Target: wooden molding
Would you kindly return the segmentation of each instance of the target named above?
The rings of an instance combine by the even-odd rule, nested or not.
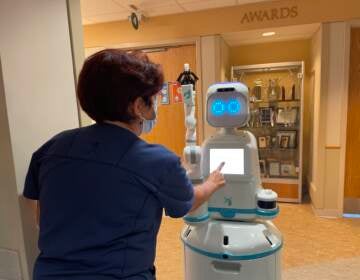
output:
[[[338,150],[342,148],[339,146],[325,146],[325,149],[334,150]]]

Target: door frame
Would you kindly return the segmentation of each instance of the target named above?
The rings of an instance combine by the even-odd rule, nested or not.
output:
[[[170,40],[147,42],[125,43],[121,44],[107,45],[95,47],[85,48],[85,58],[92,54],[103,49],[108,48],[126,49],[127,50],[159,48],[172,47],[182,46],[189,45],[195,45],[196,55],[195,53],[196,65],[196,74],[199,78],[198,84],[198,88],[201,95],[200,98],[197,98],[197,108],[200,118],[197,122],[198,128],[198,133],[197,137],[198,139],[198,143],[202,143],[204,139],[204,112],[203,95],[205,91],[202,86],[202,76],[201,53],[201,41],[200,37],[191,37],[187,38],[183,38]]]

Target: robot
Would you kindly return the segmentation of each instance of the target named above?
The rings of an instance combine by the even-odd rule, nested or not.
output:
[[[260,177],[260,172],[256,139],[249,131],[235,129],[246,126],[250,116],[248,87],[241,83],[221,83],[210,86],[207,93],[206,116],[207,121],[212,127],[220,128],[216,134],[205,141],[201,147],[196,145],[195,93],[192,84],[187,84],[182,86],[184,97],[186,133],[186,146],[184,150],[184,159],[188,170],[188,174],[194,185],[201,183],[222,162],[226,162],[222,170],[226,180],[226,185],[212,196],[209,201],[193,212],[184,217],[186,224],[180,236],[184,245],[185,267],[185,280],[281,280],[280,256],[283,243],[281,232],[269,221],[278,215],[277,194],[271,190],[262,188]]]

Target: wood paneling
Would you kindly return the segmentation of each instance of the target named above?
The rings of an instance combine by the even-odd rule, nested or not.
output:
[[[150,143],[162,144],[181,157],[185,144],[184,106],[183,103],[175,103],[170,94],[170,99],[171,101],[169,105],[159,105],[158,110],[158,118],[157,123],[152,132],[146,135],[141,137]],[[191,45],[187,46],[183,46],[174,48],[170,48],[164,51],[148,53],[149,58],[154,62],[161,64],[163,68],[166,82],[175,81],[183,70],[184,63],[189,63],[191,68],[195,73],[196,65],[196,50],[195,45]],[[201,112],[197,110],[197,115],[198,123],[202,121]],[[199,93],[197,96],[197,108],[199,107],[201,97]]]
[[[263,183],[263,188],[268,188],[276,192],[277,193],[279,198],[294,199],[298,199],[299,197],[299,195],[298,184],[294,184],[276,183]]]
[[[360,28],[352,28],[351,33],[350,67],[349,88],[348,106],[347,127],[346,163],[345,180],[345,191],[344,193],[345,197],[360,198],[360,124],[360,115],[359,111],[360,105]]]

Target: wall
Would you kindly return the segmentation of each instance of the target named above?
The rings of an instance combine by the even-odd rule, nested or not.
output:
[[[312,50],[312,69],[315,74],[315,78],[314,113],[312,141],[313,156],[312,161],[312,170],[310,180],[311,189],[310,192],[314,208],[319,215],[326,216],[341,216],[343,209],[343,199],[344,177],[345,160],[344,158],[346,141],[344,137],[346,129],[346,124],[348,85],[348,66],[349,52],[347,43],[348,29],[348,24],[344,22],[324,23],[320,30],[313,39]]]
[[[213,35],[211,36],[203,36],[200,41],[201,55],[200,59],[201,67],[202,89],[200,93],[202,95],[203,105],[203,121],[204,137],[205,139],[216,133],[216,129],[210,126],[206,121],[206,102],[207,98],[206,93],[209,86],[215,83],[219,82],[230,81],[230,67],[229,53],[230,49],[229,47],[220,35]]]
[[[0,180],[1,184],[0,191],[0,222],[1,226],[0,239],[0,249],[6,249],[11,251],[4,251],[0,253],[0,279],[9,279],[21,276],[20,262],[22,264],[23,272],[27,274],[26,258],[24,254],[25,250],[23,237],[21,233],[21,219],[17,193],[17,188],[16,184],[14,163],[12,155],[12,150],[10,138],[10,134],[5,97],[2,68],[0,60],[0,129],[1,133],[0,138],[0,152],[1,156],[0,165]],[[10,264],[14,268],[10,270],[4,266],[11,253],[12,250],[14,256]]]
[[[308,182],[310,186],[310,193],[311,199],[315,208],[323,208],[323,192],[321,188],[322,185],[319,181],[322,176],[319,176],[320,173],[319,168],[321,169],[321,164],[319,164],[319,156],[322,149],[319,143],[320,119],[320,110],[321,80],[322,58],[322,46],[323,28],[322,26],[313,37],[311,43],[311,75],[312,79],[311,98],[312,96],[311,102],[310,115],[312,115],[309,145],[311,145],[310,149],[311,155],[309,163],[310,169],[308,178]]]
[[[204,137],[205,139],[212,135],[216,133],[216,129],[208,125],[206,121],[206,93],[209,86],[215,82],[219,81],[220,77],[220,57],[221,57],[220,53],[221,49],[220,44],[220,39],[221,39],[219,35],[215,35],[213,36],[207,36],[201,37],[201,65],[202,87],[202,91],[203,109]]]
[[[81,8],[79,0],[67,0],[68,13],[69,17],[69,22],[70,36],[72,48],[72,54],[74,69],[74,81],[77,86],[77,80],[85,59],[84,43],[83,38],[83,28],[81,18]],[[79,103],[78,105],[78,111],[80,123],[82,122],[83,126],[91,124],[91,120],[81,108]]]
[[[247,65],[252,64],[271,63],[293,61],[300,61],[304,60],[307,66],[305,70],[309,73],[310,59],[310,39],[308,40],[302,40],[267,43],[244,45],[235,47],[231,47],[230,52],[230,61],[231,65]]]
[[[128,20],[100,24],[88,25],[84,27],[84,35],[85,47],[96,47],[106,45],[113,45],[132,42],[150,42],[179,38],[211,35],[244,30],[257,29],[313,23],[345,20],[360,17],[360,1],[356,0],[345,0],[346,4],[341,0],[331,0],[331,6],[328,0],[283,0],[281,1],[268,1],[245,5],[221,8],[209,10],[187,13],[149,18],[146,22],[142,22],[139,30],[134,30]],[[289,8],[297,6],[297,16],[280,19],[266,20],[258,17],[250,22],[241,20],[247,13],[262,12],[266,11],[271,13],[273,9]]]
[[[304,180],[308,170],[308,166],[310,154],[310,147],[309,143],[310,131],[310,90],[311,68],[311,40],[302,40],[268,43],[245,45],[230,48],[230,66],[270,63],[296,61],[305,61],[304,98],[303,142],[303,170]]]
[[[343,186],[344,182],[341,176],[341,153],[345,153],[345,142],[342,142],[342,133],[344,126],[346,129],[346,122],[342,122],[343,108],[347,108],[348,82],[347,71],[348,73],[348,61],[347,47],[345,43],[347,30],[347,23],[343,22],[327,23],[329,36],[328,53],[328,61],[327,96],[326,119],[325,151],[326,155],[325,159],[325,163],[324,209],[328,209],[335,212],[339,217],[342,213],[342,200],[338,198],[343,198]]]
[[[231,74],[230,55],[230,48],[226,41],[224,40],[220,37],[220,60],[221,58],[220,65],[220,81],[222,82],[231,81]]]
[[[0,174],[0,198],[7,197],[5,201],[1,201],[1,212],[7,215],[0,214],[0,247],[13,250],[20,256],[22,279],[29,280],[36,252],[37,230],[35,226],[32,204],[22,198],[23,185],[31,154],[42,144],[55,134],[65,129],[73,128],[78,126],[78,119],[75,95],[74,78],[66,1],[30,0],[1,0],[0,5],[0,51],[2,70],[3,85],[0,89],[1,96],[0,102],[1,151],[0,166],[5,167]],[[11,266],[6,263],[8,257],[4,253],[0,262],[0,273],[10,273]],[[13,275],[4,279],[18,279]]]

